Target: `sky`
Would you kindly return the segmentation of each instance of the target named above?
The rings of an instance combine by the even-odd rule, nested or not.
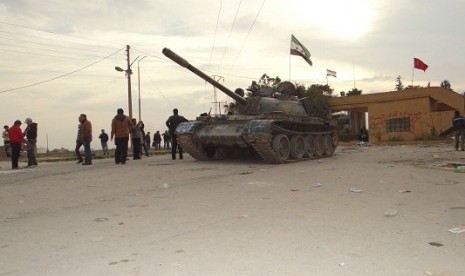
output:
[[[399,75],[404,85],[437,86],[444,80],[449,80],[454,91],[462,94],[465,90],[465,57],[464,0],[458,0],[352,0],[286,0],[181,0],[135,0],[131,1],[111,0],[76,1],[54,0],[1,0],[0,6],[0,124],[11,126],[16,119],[23,121],[29,117],[39,124],[38,148],[55,149],[62,148],[74,149],[79,114],[84,113],[92,123],[94,138],[91,148],[100,149],[98,137],[101,128],[110,133],[112,119],[120,106],[128,116],[128,80],[124,72],[115,71],[116,66],[126,69],[126,45],[130,46],[132,109],[133,117],[139,119],[139,101],[146,132],[165,131],[165,122],[175,108],[188,119],[193,119],[201,113],[218,111],[213,87],[194,74],[165,57],[161,52],[164,47],[168,47],[189,62],[233,91],[238,87],[245,88],[265,74],[308,86],[328,83],[336,94],[356,88],[364,94],[393,91]],[[312,67],[300,56],[290,55],[291,33],[311,52]],[[430,67],[425,71],[413,69],[413,57],[419,58]],[[218,90],[216,99],[221,105],[232,100]],[[337,72],[337,77],[326,78],[326,69]]]

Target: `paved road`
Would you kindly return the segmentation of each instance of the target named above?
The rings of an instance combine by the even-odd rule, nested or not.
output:
[[[116,165],[110,160],[96,160],[94,166],[82,166],[69,162],[42,164],[37,168],[16,171],[0,170],[0,275],[286,275],[465,275],[465,234],[453,234],[447,230],[465,223],[465,174],[456,173],[440,164],[464,158],[446,147],[340,147],[332,158],[281,165],[268,165],[256,160],[200,162],[187,157],[183,160],[169,161],[169,155],[151,157],[135,161],[130,160],[127,165]],[[394,209],[398,214],[390,218],[383,214]]]

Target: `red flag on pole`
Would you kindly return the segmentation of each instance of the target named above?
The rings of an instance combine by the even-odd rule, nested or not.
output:
[[[425,71],[428,67],[428,65],[426,64],[421,60],[417,58],[414,58],[414,68],[419,69]]]

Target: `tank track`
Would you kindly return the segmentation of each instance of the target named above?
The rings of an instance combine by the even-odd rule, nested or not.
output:
[[[198,145],[193,138],[193,134],[178,134],[177,136],[177,140],[178,142],[181,146],[183,150],[189,154],[195,159],[203,161],[207,160],[211,160],[203,150],[204,149],[198,146]]]
[[[249,136],[249,139],[254,142],[252,142],[253,147],[257,154],[261,156],[261,157],[265,162],[277,164],[282,163],[282,162],[272,147],[270,140],[271,139],[270,135],[266,134],[262,134],[260,135],[257,134]]]
[[[295,162],[313,159],[323,158],[326,156],[314,156],[309,158],[295,159],[290,159],[283,161],[275,151],[273,148],[271,143],[273,136],[267,133],[262,133],[260,134],[252,134],[248,135],[247,140],[252,146],[254,150],[265,162],[270,163],[277,164]],[[178,134],[177,139],[183,150],[189,154],[195,159],[202,161],[212,160],[213,158],[208,156],[204,149],[195,139],[193,134]],[[277,128],[280,130],[276,133],[280,133],[289,135],[293,134],[310,135],[326,135],[331,133],[330,131],[326,132],[298,132]]]

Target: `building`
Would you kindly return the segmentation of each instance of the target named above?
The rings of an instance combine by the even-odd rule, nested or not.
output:
[[[342,111],[347,111],[350,116],[351,122],[350,130],[355,134],[359,133],[362,126],[368,127],[370,142],[393,141],[408,141],[419,140],[438,135],[441,132],[451,127],[451,120],[455,110],[459,110],[461,114],[465,114],[465,97],[449,89],[438,87],[431,87],[427,88],[420,88],[389,92],[360,95],[337,97],[330,98],[330,109],[331,113]],[[368,120],[366,124],[366,112]]]

